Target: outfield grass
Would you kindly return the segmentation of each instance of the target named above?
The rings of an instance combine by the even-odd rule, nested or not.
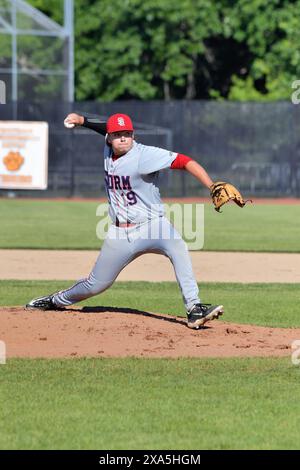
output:
[[[0,409],[0,449],[291,449],[300,449],[300,405],[297,399],[300,368],[291,364],[290,358],[246,359],[100,359],[44,360],[12,359],[0,367],[0,394],[2,405]],[[98,249],[102,243],[96,238],[95,230],[99,219],[96,215],[97,202],[0,200],[1,225],[0,232],[0,248],[89,249]],[[222,214],[218,214],[208,204],[205,208],[205,250],[300,252],[299,227],[300,206],[247,206],[242,210],[234,206],[227,206]],[[300,297],[300,284],[256,284],[204,283],[199,286],[202,302],[223,303],[225,307],[224,321],[276,327],[300,327],[298,308]],[[185,311],[177,283],[119,282],[102,294],[78,305],[120,307],[185,316]],[[0,306],[23,305],[32,298],[70,286],[73,281],[0,281]]]
[[[6,365],[0,366],[2,405],[0,411],[0,449],[265,449],[300,449],[300,404],[298,398],[300,368],[292,365],[290,359],[172,359],[125,359],[9,360]]]
[[[275,327],[300,327],[299,305],[300,301],[300,284],[245,284],[223,283],[204,283],[199,286],[202,301],[212,303],[223,303],[225,310],[224,321]],[[143,311],[149,311],[174,315],[185,316],[185,311],[177,283],[167,282],[161,283],[139,282],[116,282],[113,286],[102,294],[77,304],[81,306],[102,306],[137,309]],[[70,286],[73,281],[0,281],[0,306],[24,305],[33,298],[41,295],[45,295]]]
[[[0,204],[1,223],[0,236],[0,248],[83,249],[98,249],[102,243],[96,236],[96,227],[101,218],[95,214],[99,203],[88,201],[34,201],[1,199]],[[300,216],[300,205],[248,205],[242,210],[234,205],[228,205],[223,209],[223,213],[219,214],[215,212],[211,203],[205,205],[204,249],[221,251],[300,252],[299,224]],[[194,225],[193,230],[202,229]]]

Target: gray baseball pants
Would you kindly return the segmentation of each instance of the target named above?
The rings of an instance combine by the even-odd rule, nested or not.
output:
[[[159,217],[139,225],[124,228],[111,225],[109,229],[103,245],[92,271],[87,278],[80,280],[71,287],[55,294],[53,299],[55,304],[59,307],[67,306],[101,293],[110,287],[124,267],[138,257],[146,253],[155,253],[162,254],[168,257],[173,265],[177,281],[179,285],[185,306],[187,310],[200,301],[198,295],[198,287],[194,276],[190,258],[186,244],[176,230],[165,217]]]

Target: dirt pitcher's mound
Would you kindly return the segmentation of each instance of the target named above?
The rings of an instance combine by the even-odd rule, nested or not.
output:
[[[186,319],[125,308],[97,307],[87,307],[62,311],[47,312],[30,310],[18,307],[0,308],[0,339],[5,342],[7,357],[53,358],[90,356],[95,357],[123,357],[127,356],[144,357],[211,357],[250,356],[282,356],[292,354],[291,343],[300,337],[300,328],[290,329],[260,327],[228,323],[218,320],[207,323],[202,329],[196,331],[186,328]]]

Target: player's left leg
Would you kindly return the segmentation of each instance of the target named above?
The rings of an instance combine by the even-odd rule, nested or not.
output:
[[[169,258],[173,265],[177,281],[181,290],[184,303],[187,311],[188,325],[191,328],[197,329],[206,322],[216,318],[223,313],[223,306],[219,305],[203,304],[200,300],[198,286],[193,271],[190,255],[186,244],[177,231],[166,218],[161,218],[159,222],[161,226],[159,229],[159,236],[156,242],[156,247]]]

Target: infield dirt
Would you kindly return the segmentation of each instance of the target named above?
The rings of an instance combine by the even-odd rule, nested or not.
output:
[[[187,328],[185,319],[166,315],[123,308],[118,309],[107,306],[78,308],[74,306],[62,312],[48,312],[29,310],[18,307],[0,307],[0,339],[6,343],[7,357],[55,358],[88,356],[97,357],[199,357],[284,356],[291,355],[291,345],[294,340],[300,339],[300,328],[272,328],[226,323],[226,311],[223,320],[215,320],[200,330],[194,331]],[[226,253],[196,252],[191,254],[196,277],[198,281],[241,282],[300,282],[300,254]],[[70,279],[79,278],[87,275],[97,256],[97,252],[64,252],[29,250],[1,250],[1,258],[0,279]],[[118,280],[175,281],[172,265],[167,258],[157,255],[145,255],[132,263],[123,271]],[[227,268],[233,265],[236,269],[232,272]]]
[[[246,283],[265,282],[295,283],[300,282],[300,254],[288,253],[209,252],[195,252],[190,252],[196,280],[200,282],[242,282]],[[92,268],[98,256],[98,251],[54,250],[0,250],[0,279],[31,280],[74,280],[86,277]],[[154,254],[145,254],[132,262],[121,272],[117,280],[126,281],[149,281],[153,282],[176,281],[173,266],[165,256]]]
[[[291,343],[300,337],[300,328],[271,328],[228,323],[219,319],[207,323],[202,329],[195,331],[187,328],[185,319],[166,315],[129,309],[114,309],[107,307],[84,307],[80,309],[70,308],[64,311],[53,311],[46,312],[26,309],[18,307],[1,307],[0,312],[1,320],[0,337],[7,345],[7,357],[50,358],[79,357],[199,357],[285,356],[291,354]]]

